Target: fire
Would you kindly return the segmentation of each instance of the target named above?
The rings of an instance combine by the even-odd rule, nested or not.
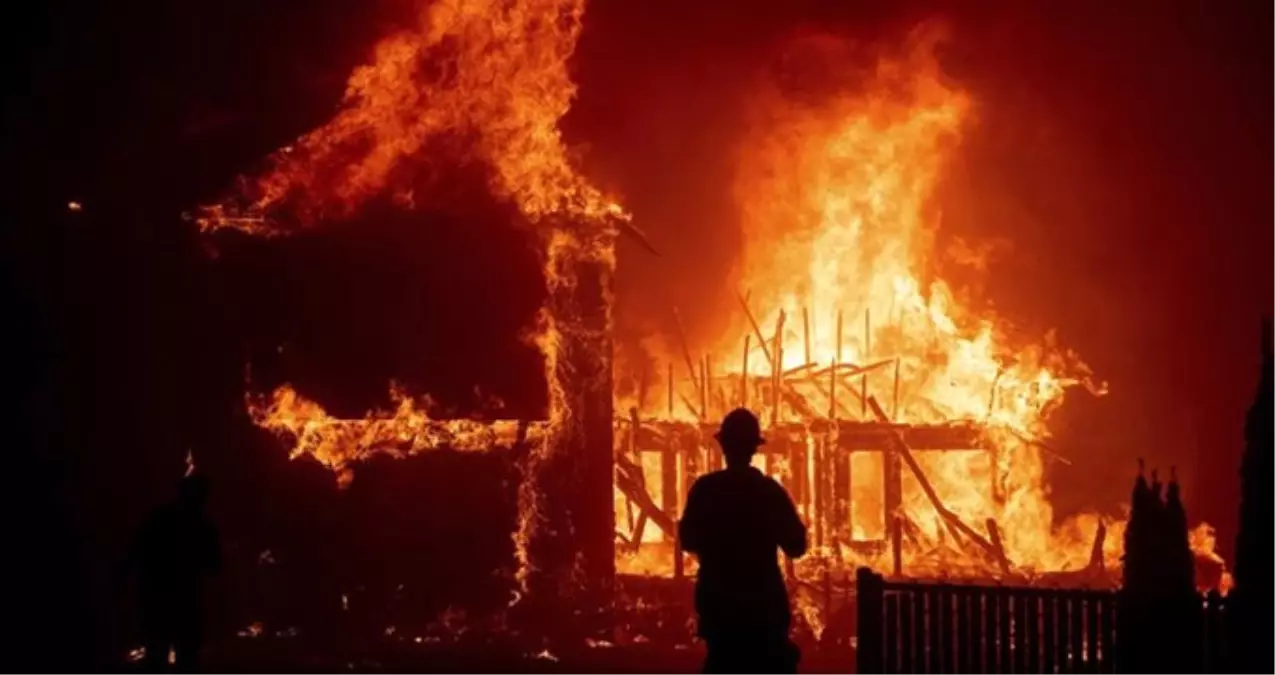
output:
[[[562,353],[570,346],[609,366],[609,355],[594,337],[610,332],[609,277],[614,265],[615,222],[628,218],[623,209],[580,175],[572,165],[558,125],[577,92],[566,67],[581,31],[585,0],[438,0],[422,7],[414,27],[391,34],[376,45],[372,60],[351,74],[340,110],[333,119],[273,155],[263,175],[242,180],[239,196],[204,209],[195,220],[205,232],[229,227],[267,236],[332,218],[347,217],[371,197],[388,192],[409,208],[416,201],[415,185],[399,176],[420,163],[439,159],[482,163],[491,169],[490,186],[497,197],[511,200],[540,232],[548,297],[532,339],[544,352],[549,402],[547,441],[533,445],[523,464],[524,483],[518,490],[519,523],[514,536],[520,586],[527,591],[528,547],[541,522],[543,494],[535,478],[561,445],[583,436],[563,379],[571,375]],[[353,422],[329,419],[320,408],[284,389],[257,419],[259,423],[298,438],[297,452],[308,452],[349,480],[348,466],[370,448],[407,454],[431,447],[420,413],[403,397],[395,414]],[[602,327],[588,326],[576,297],[582,268],[600,277],[603,306]]]
[[[371,411],[362,419],[344,419],[331,417],[319,404],[300,395],[288,384],[275,390],[269,397],[248,395],[246,403],[249,413],[255,424],[274,433],[292,447],[291,458],[309,455],[334,472],[343,485],[352,479],[353,465],[377,453],[401,457],[444,448],[456,451],[485,451],[514,445],[518,440],[520,423],[515,420],[480,421],[463,419],[432,419],[428,413],[429,399],[415,400],[397,386],[391,386],[390,397],[396,406],[390,411]],[[539,425],[526,429],[526,440],[534,441],[543,432]]]
[[[933,52],[941,34],[928,26],[914,33],[901,50],[881,57],[857,85],[821,99],[798,97],[771,83],[759,91],[750,130],[741,145],[735,189],[745,246],[736,275],[746,312],[732,312],[722,338],[706,345],[709,356],[700,372],[684,350],[702,401],[670,397],[667,409],[638,411],[646,419],[696,420],[712,407],[747,401],[773,426],[834,419],[975,429],[992,452],[918,452],[914,462],[933,490],[905,474],[899,510],[915,529],[907,556],[911,567],[963,571],[938,502],[982,537],[993,538],[1017,571],[1078,570],[1094,559],[1095,532],[1107,528],[1097,561],[1116,566],[1122,524],[1087,515],[1056,524],[1044,480],[1050,414],[1076,385],[1101,393],[1084,364],[1048,335],[1033,343],[937,275],[935,191],[975,111],[973,97],[943,77]],[[614,240],[626,210],[576,171],[558,125],[577,93],[566,67],[580,34],[585,0],[438,0],[423,6],[414,25],[380,40],[369,62],[351,74],[340,110],[332,119],[271,156],[262,174],[243,178],[234,197],[202,209],[195,219],[205,232],[231,228],[266,237],[353,215],[368,199],[388,193],[406,208],[429,196],[423,163],[477,163],[489,168],[492,193],[513,203],[539,234],[548,298],[529,337],[544,353],[549,405],[547,422],[531,425],[514,538],[521,593],[528,591],[529,543],[541,527],[546,497],[535,477],[584,436],[585,389],[608,380]],[[377,452],[401,457],[443,447],[476,451],[517,441],[518,422],[436,419],[428,402],[391,387],[393,407],[353,420],[336,418],[286,386],[246,401],[253,420],[291,444],[293,457],[311,455],[347,482],[356,463]],[[616,493],[616,526],[638,539],[618,559],[628,571],[670,573],[670,548],[656,523],[633,534],[624,495]],[[853,483],[849,539],[884,538],[893,522],[879,483]],[[806,372],[802,405],[763,396],[754,382],[795,372]],[[889,552],[841,551],[834,537],[815,553],[885,566]],[[779,458],[764,467],[771,473],[812,480],[816,467]],[[852,458],[853,474],[881,473],[880,454]],[[654,488],[660,468],[641,458],[638,470]],[[582,293],[596,285],[596,306],[582,301]],[[685,493],[685,475],[670,488]]]
[[[708,363],[741,364],[714,375],[773,425],[830,418],[930,425],[968,424],[978,428],[997,452],[917,452],[917,461],[944,506],[987,538],[986,521],[996,520],[1006,556],[1021,571],[1074,569],[1085,566],[1099,521],[1095,514],[1055,526],[1043,476],[1048,417],[1070,388],[1083,384],[1099,394],[1084,363],[1047,336],[1035,344],[1011,337],[1008,325],[989,312],[979,312],[934,271],[938,215],[933,193],[976,110],[971,95],[943,78],[934,51],[943,33],[926,24],[912,34],[902,50],[882,56],[856,84],[821,99],[788,93],[775,83],[763,87],[756,98],[751,128],[741,144],[735,188],[744,243],[737,275],[745,310],[732,312],[729,328],[711,348]],[[853,484],[850,539],[882,538],[890,521],[879,481]],[[905,470],[901,509],[929,542],[943,542],[949,528],[921,487]],[[745,380],[774,377],[776,362],[783,373],[810,373],[809,382],[784,385],[802,389],[800,405],[763,395],[749,400]],[[882,475],[880,453],[852,455],[853,475]],[[805,45],[838,65],[853,62],[840,43],[826,41]],[[832,365],[855,377],[836,386],[839,405],[829,400]],[[674,414],[683,419],[705,416],[696,402],[683,400]],[[938,546],[938,568],[954,573],[961,563]],[[1118,538],[1107,536],[1103,559],[1116,562]],[[769,471],[785,475],[813,470],[779,463]],[[916,548],[907,554],[911,569],[928,564]],[[883,401],[884,419],[873,414],[867,398]],[[705,386],[704,374],[691,372],[697,387]]]
[[[260,217],[285,212],[305,226],[326,218],[347,216],[368,199],[390,190],[407,206],[416,196],[395,172],[408,168],[408,164],[451,154],[449,160],[479,161],[493,168],[492,187],[499,195],[513,200],[527,216],[563,215],[593,219],[622,215],[623,210],[586,181],[572,167],[557,125],[577,92],[566,68],[581,29],[584,0],[439,0],[423,6],[414,27],[394,33],[377,43],[371,63],[357,68],[349,78],[341,109],[333,119],[274,154],[264,175],[243,180],[242,197],[248,204],[223,204],[206,211],[199,224],[207,231],[229,226],[257,233],[283,225]]]

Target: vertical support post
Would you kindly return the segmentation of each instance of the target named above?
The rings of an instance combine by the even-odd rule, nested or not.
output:
[[[901,513],[902,491],[902,473],[901,460],[893,444],[890,444],[883,452],[883,469],[885,512],[886,524]]]
[[[862,358],[864,366],[870,361],[871,347],[871,328],[870,309],[865,309],[864,318],[864,352]],[[866,419],[867,413],[867,397],[868,379],[870,372],[865,371],[861,376],[860,380],[861,384],[861,413]]]
[[[897,578],[902,576],[902,555],[901,551],[902,537],[902,520],[901,516],[896,514],[891,521],[891,543],[893,570],[893,575]]]
[[[802,310],[803,324],[804,352],[804,363],[808,364],[812,363],[812,356],[809,313],[807,308],[803,306]]]
[[[607,252],[615,250],[610,228],[586,227],[570,222],[556,222],[547,229],[556,245],[548,247],[544,263],[546,288],[540,344],[545,357],[549,426],[544,438],[522,462],[523,482],[517,491],[521,518],[515,536],[515,549],[524,560],[519,576],[526,593],[524,606],[530,614],[566,614],[560,619],[541,623],[547,630],[575,632],[588,629],[597,621],[604,621],[612,602],[615,571],[614,444],[612,310],[614,262]]]
[[[840,427],[837,415],[838,368],[842,359],[843,315],[839,309],[836,318],[836,324],[833,362],[830,371],[830,406],[829,410],[830,430],[825,444],[826,462],[832,465],[832,494],[831,523],[830,528],[833,533],[833,544],[839,556],[841,550],[839,544],[842,538],[848,541],[852,538],[852,525],[849,514],[850,486],[850,457],[848,453],[843,454],[840,442]]]
[[[673,419],[674,411],[674,368],[671,360],[667,365],[667,415],[669,420]]]
[[[829,394],[830,400],[828,418],[836,428],[837,408],[838,370],[842,355],[842,313],[838,310],[836,322],[834,357],[830,370]]]
[[[803,499],[808,505],[807,513],[809,523],[814,526],[815,536],[815,546],[821,548],[824,544],[825,535],[823,526],[824,492],[821,480],[816,468],[814,480],[810,482],[810,462],[814,462],[815,466],[819,467],[819,448],[817,444],[812,444],[813,438],[808,429],[801,432],[799,459],[797,469],[802,487]]]
[[[900,384],[900,359],[896,356],[894,366],[893,392],[892,415],[893,422],[900,422],[899,400]]]
[[[745,334],[740,379],[740,394],[739,405],[746,408],[748,404],[749,394],[748,388],[749,378],[749,363],[750,341],[751,335]]]
[[[673,435],[662,449],[661,458],[661,508],[668,514],[678,514],[678,469],[680,450],[680,440],[677,435]],[[675,538],[675,533],[665,533],[671,537]]]
[[[783,328],[786,314],[781,310],[777,320],[774,340],[775,346],[772,364],[772,411],[771,428],[778,428],[780,407],[782,401],[781,388],[783,369]]]
[[[830,518],[829,482],[827,472],[827,448],[829,435],[825,433],[817,437],[808,431],[808,444],[813,454],[809,465],[803,467],[803,471],[808,471],[812,488],[812,511],[818,523],[818,546],[822,547],[827,543],[836,543],[835,535]]]
[[[697,377],[697,368],[692,358],[688,340],[680,317],[680,313],[675,305],[673,309],[675,323],[686,364],[692,384],[696,388],[697,392],[702,388],[703,384]],[[694,404],[692,402],[688,407],[693,408]],[[688,412],[695,414],[693,409]],[[691,401],[695,401],[692,397]]]
[[[842,447],[838,433],[829,449],[834,459],[834,492],[836,501],[836,517],[838,521],[838,530],[845,541],[853,540],[852,493],[851,489],[853,477],[852,461],[853,453]]]
[[[689,443],[685,442],[680,445],[685,448],[682,454],[682,482],[678,494],[678,504],[685,504],[686,498],[692,485],[699,475],[702,467],[707,466],[703,461],[703,448],[697,443]]]
[[[701,418],[706,421],[710,420],[710,379],[708,367],[708,357],[706,354],[701,361],[700,365],[701,375],[700,380],[702,384],[701,395]]]

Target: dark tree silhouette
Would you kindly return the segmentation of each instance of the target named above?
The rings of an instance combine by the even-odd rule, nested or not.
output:
[[[1159,506],[1146,477],[1144,463],[1139,459],[1139,467],[1131,496],[1131,513],[1124,537],[1123,576],[1119,600],[1119,631],[1121,648],[1118,656],[1119,672],[1140,672],[1152,670],[1152,666],[1146,662],[1147,647],[1154,641],[1150,631],[1148,608],[1155,595],[1155,530],[1156,516]]]
[[[1156,508],[1146,477],[1143,462],[1139,459],[1139,469],[1131,496],[1131,513],[1124,535],[1123,572],[1123,588],[1131,594],[1139,595],[1145,592],[1144,587],[1151,576],[1150,571],[1154,566],[1154,555],[1151,549],[1153,544],[1149,535],[1154,512]]]
[[[1175,472],[1172,471],[1166,494],[1163,521],[1164,532],[1162,542],[1163,550],[1164,592],[1185,596],[1196,593],[1194,556],[1190,547],[1187,518]]]
[[[1248,412],[1245,431],[1245,448],[1240,471],[1241,483],[1240,527],[1236,542],[1235,587],[1230,598],[1232,635],[1236,658],[1235,669],[1240,672],[1271,672],[1275,667],[1270,641],[1274,626],[1272,604],[1275,593],[1271,570],[1275,568],[1275,543],[1271,540],[1275,531],[1275,516],[1272,512],[1273,476],[1275,472],[1275,452],[1273,374],[1271,322],[1268,317],[1262,321],[1261,342],[1261,369],[1255,398]]]
[[[1120,594],[1120,647],[1118,658],[1120,672],[1192,672],[1198,669],[1200,654],[1191,635],[1198,635],[1199,600],[1194,583],[1194,559],[1189,544],[1186,514],[1176,476],[1172,474],[1166,490],[1154,470],[1149,485],[1141,461],[1132,494],[1132,509],[1125,535],[1123,582]]]

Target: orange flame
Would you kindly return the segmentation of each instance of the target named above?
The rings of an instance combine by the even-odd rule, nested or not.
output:
[[[595,266],[606,279],[614,265],[614,220],[628,218],[623,209],[574,171],[557,125],[577,93],[566,67],[581,30],[584,0],[438,0],[423,7],[415,26],[384,38],[377,44],[372,62],[355,70],[348,81],[341,111],[331,120],[275,154],[263,176],[242,181],[241,198],[205,208],[195,220],[205,232],[229,227],[267,236],[286,228],[271,216],[283,211],[305,226],[324,218],[348,216],[370,197],[392,189],[401,203],[413,204],[413,192],[395,181],[395,172],[436,152],[451,151],[462,161],[478,161],[490,167],[493,193],[514,202],[532,223],[553,216],[541,229],[548,300],[533,340],[543,350],[550,397],[548,441],[533,446],[523,465],[524,483],[518,491],[519,525],[514,534],[519,582],[525,592],[529,563],[526,546],[539,524],[541,495],[533,480],[573,421],[561,379],[563,342],[580,334],[567,297],[578,287],[577,264]],[[348,480],[348,466],[370,447],[385,452],[411,438],[398,452],[417,452],[421,418],[404,398],[394,416],[356,422],[330,420],[314,404],[300,401],[287,390],[276,393],[274,408],[260,416],[259,423],[294,433],[298,423],[304,433],[295,452],[309,452]],[[603,289],[606,317],[609,329],[609,289]]]
[[[1051,334],[1036,344],[1011,339],[1007,325],[989,312],[976,312],[942,279],[932,275],[938,216],[932,196],[975,108],[970,95],[943,78],[934,51],[943,34],[935,25],[925,25],[913,33],[901,51],[881,56],[853,92],[848,87],[817,101],[807,90],[794,97],[773,82],[761,88],[738,160],[736,191],[745,246],[737,275],[757,322],[735,311],[731,328],[712,349],[711,363],[740,363],[739,339],[749,335],[748,375],[769,379],[775,357],[784,371],[828,372],[830,364],[859,375],[840,385],[839,408],[832,413],[827,381],[792,384],[815,410],[773,409],[774,400],[750,400],[766,421],[809,422],[818,417],[872,420],[864,395],[890,402],[887,422],[947,425],[964,422],[984,430],[996,453],[916,452],[917,460],[945,507],[989,537],[983,523],[996,519],[1006,555],[1021,571],[1075,569],[1089,561],[1099,517],[1090,515],[1056,526],[1044,482],[1041,444],[1049,435],[1047,420],[1068,389],[1083,383],[1096,393],[1087,368],[1075,355],[1057,347]],[[917,525],[921,539],[941,544],[946,536],[944,519],[905,469],[902,510]],[[889,514],[874,523],[866,514],[886,503],[879,481],[852,485],[852,500],[860,509],[852,518],[850,539],[882,538]],[[853,61],[839,42],[818,41],[808,46],[839,66]],[[957,573],[962,561],[948,557],[940,544],[932,562],[947,573]],[[878,461],[877,468],[856,466],[851,475],[880,476],[879,455],[864,454],[853,461]],[[783,475],[808,470],[776,457],[768,471]],[[1107,536],[1103,558],[1118,560],[1118,537]],[[677,416],[692,419],[701,412],[682,404]],[[741,381],[739,365],[723,374],[731,384]],[[911,551],[912,570],[923,564],[920,550]],[[888,567],[888,556],[864,561]]]
[[[770,86],[759,95],[758,115],[741,153],[736,188],[746,249],[737,276],[765,328],[812,309],[809,341],[793,320],[768,349],[782,353],[781,368],[862,367],[861,393],[892,401],[868,367],[887,359],[896,365],[901,388],[889,416],[903,423],[970,423],[985,429],[997,453],[936,453],[917,459],[947,508],[975,527],[991,518],[1000,523],[1006,555],[1022,570],[1075,569],[1084,564],[1100,519],[1090,514],[1056,525],[1043,479],[1042,442],[1048,438],[1048,417],[1072,386],[1091,385],[1085,364],[1047,337],[1035,344],[1012,338],[1005,322],[971,307],[950,285],[931,275],[937,220],[932,195],[973,111],[972,97],[942,78],[933,50],[941,35],[928,27],[915,33],[901,52],[879,59],[860,92],[844,92],[814,104]],[[606,344],[594,333],[610,329],[610,290],[603,285],[604,325],[586,326],[572,300],[587,266],[607,278],[614,265],[614,223],[628,214],[575,170],[558,126],[577,92],[566,67],[580,33],[585,0],[438,0],[422,8],[415,26],[379,41],[371,62],[351,74],[341,109],[333,119],[273,155],[264,174],[243,180],[237,198],[203,209],[196,219],[205,232],[229,227],[266,236],[352,213],[372,196],[389,192],[409,206],[416,196],[397,175],[427,160],[475,161],[491,168],[491,189],[539,227],[549,297],[532,338],[544,353],[550,404],[544,442],[532,444],[518,492],[519,522],[514,538],[523,592],[531,565],[526,546],[539,525],[541,499],[534,477],[564,439],[580,431],[563,378],[566,348]],[[285,386],[266,399],[248,399],[254,421],[293,442],[293,455],[310,454],[348,481],[353,463],[378,452],[401,456],[445,446],[474,449],[503,442],[502,424],[430,419],[425,403],[391,390],[396,410],[371,412],[362,420],[338,420]],[[943,539],[942,520],[915,485],[905,485],[903,507],[929,542]],[[1100,555],[1108,564],[1117,561],[1121,523],[1112,523]],[[856,504],[884,504],[878,485],[853,485]],[[735,363],[737,341],[710,345],[714,363]],[[758,339],[743,375],[769,373]],[[731,337],[755,332],[740,316]],[[862,537],[872,525],[856,519],[852,527]],[[1004,492],[998,499],[988,494],[994,481]],[[802,471],[776,462],[774,472]],[[856,328],[841,332],[837,315]],[[688,405],[678,415],[694,417]]]
[[[449,151],[461,155],[451,159],[478,160],[493,168],[492,187],[501,196],[512,199],[529,217],[557,214],[595,218],[624,214],[622,209],[577,174],[570,163],[557,125],[577,93],[566,69],[581,28],[584,0],[439,0],[423,7],[415,27],[387,36],[377,44],[372,62],[356,69],[348,80],[341,111],[331,120],[275,154],[263,176],[243,181],[244,196],[250,201],[247,215],[239,218],[228,204],[209,209],[199,223],[205,230],[232,227],[258,233],[278,225],[259,217],[283,207],[305,225],[325,217],[346,216],[369,198],[390,189],[400,190],[399,197],[408,199],[407,189],[394,183],[393,173],[410,161],[421,161],[423,155]]]
[[[428,415],[429,400],[416,401],[396,386],[391,386],[390,397],[395,404],[393,411],[371,411],[362,419],[342,419],[329,416],[320,405],[300,395],[289,385],[283,385],[267,397],[248,396],[246,402],[249,413],[255,424],[274,433],[291,446],[291,459],[308,454],[336,473],[341,484],[349,484],[354,464],[375,454],[403,457],[437,449],[474,452],[512,446],[517,441],[519,421],[501,420],[490,422],[461,419],[434,420]],[[528,428],[527,439],[533,440],[542,433],[539,425]]]

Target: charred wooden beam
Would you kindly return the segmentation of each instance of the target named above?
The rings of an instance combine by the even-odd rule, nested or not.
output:
[[[769,386],[771,413],[770,427],[774,428],[778,427],[780,412],[780,384],[782,380],[782,352],[783,348],[782,339],[782,331],[785,313],[781,310],[777,319],[773,342],[775,352],[770,364],[770,381]]]
[[[995,559],[1002,573],[1006,575],[1010,573],[1012,566],[1005,552],[998,524],[994,518],[987,518],[986,523]]]
[[[644,514],[661,529],[670,540],[676,538],[676,520],[657,505],[654,500],[644,488],[633,477],[629,470],[617,471],[615,485],[625,496],[633,501],[641,511],[639,518]]]
[[[962,535],[977,545],[990,556],[995,556],[995,552],[990,542],[967,525],[955,514],[946,508],[901,436],[896,432],[892,434],[894,445],[893,451],[912,472],[929,501],[944,521],[955,538],[960,539]],[[874,415],[883,421],[889,420],[873,396],[869,396],[867,402]]]
[[[661,506],[667,513],[678,513],[678,494],[677,483],[680,446],[679,440],[675,438],[661,449]]]
[[[767,362],[773,366],[774,360],[767,346],[767,342],[761,332],[760,327],[748,304],[747,298],[743,295],[739,295],[739,300],[745,314],[762,350]]]

